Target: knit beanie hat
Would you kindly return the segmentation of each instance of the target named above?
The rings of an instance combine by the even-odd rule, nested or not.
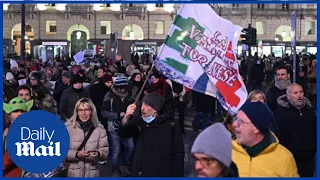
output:
[[[267,105],[259,101],[257,102],[245,102],[239,110],[243,111],[245,113],[252,123],[261,133],[266,134],[269,130],[272,120],[273,122],[274,117],[271,111]]]
[[[72,84],[81,83],[85,82],[84,81],[84,78],[79,75],[76,75],[72,77]]]
[[[19,110],[21,110],[25,112],[31,111],[29,110],[32,108],[33,104],[33,100],[26,102],[22,99],[18,97],[14,97],[16,98],[11,99],[9,103],[3,103],[3,110],[7,113],[9,114],[13,112]]]
[[[148,105],[158,112],[160,112],[163,107],[164,103],[164,98],[156,92],[154,90],[154,92],[146,94],[142,100],[141,102],[146,104]]]
[[[37,80],[37,81],[41,81],[42,78],[42,74],[39,72],[36,71],[32,72],[32,73],[30,77],[31,78],[33,78]]]
[[[193,144],[191,151],[192,154],[198,153],[205,154],[211,157],[216,159],[226,166],[226,167],[230,167],[232,160],[232,139],[231,134],[222,123],[218,122],[208,127],[198,135]]]
[[[102,81],[105,83],[106,82],[113,81],[113,79],[111,75],[107,74],[106,74],[102,77]]]
[[[71,73],[67,71],[66,71],[62,73],[62,77],[64,77],[70,79],[71,79]]]
[[[14,78],[13,74],[11,72],[7,72],[5,78],[7,81],[13,80]]]
[[[127,86],[128,84],[128,78],[123,75],[118,75],[115,79],[114,86]]]

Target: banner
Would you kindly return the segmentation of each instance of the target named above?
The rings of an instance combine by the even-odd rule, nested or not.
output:
[[[81,51],[79,52],[75,55],[73,57],[77,64],[81,64],[83,62],[84,58],[84,51]]]
[[[235,114],[246,100],[247,96],[247,91],[239,73],[239,68],[236,58],[235,51],[242,27],[234,25],[229,21],[222,18],[216,14],[208,4],[183,4],[180,9],[155,62],[155,67],[162,73],[170,79],[191,89],[217,98],[220,102],[222,106],[232,114]]]

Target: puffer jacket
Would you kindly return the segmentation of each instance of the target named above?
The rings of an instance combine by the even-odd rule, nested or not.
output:
[[[77,149],[83,141],[86,135],[77,121],[75,129],[71,120],[68,120],[66,124],[70,137],[70,147],[67,156],[67,160],[70,164],[68,171],[67,177],[99,177],[98,161],[103,161],[107,159],[108,154],[109,150],[108,139],[106,131],[100,121],[93,125],[96,127],[82,150],[85,151],[99,151],[100,155],[99,159],[94,159],[90,157],[84,158],[80,160],[76,158]]]
[[[273,139],[273,143],[271,144],[258,155],[255,157],[250,157],[244,148],[234,140],[233,140],[232,144],[233,148],[232,153],[232,159],[236,164],[238,168],[239,172],[239,177],[299,177],[297,170],[296,163],[293,156],[290,151],[280,144],[277,138],[272,134]]]

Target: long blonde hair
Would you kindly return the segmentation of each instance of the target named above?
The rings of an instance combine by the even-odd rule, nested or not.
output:
[[[99,122],[97,121],[99,121],[97,116],[97,112],[96,108],[91,99],[87,98],[83,98],[79,100],[78,100],[76,104],[75,105],[74,112],[71,118],[70,119],[74,128],[76,127],[76,123],[78,116],[78,109],[81,104],[85,104],[89,105],[89,106],[91,109],[91,119],[94,126],[94,127],[98,127],[97,126]]]

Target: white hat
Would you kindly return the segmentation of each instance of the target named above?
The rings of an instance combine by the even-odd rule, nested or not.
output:
[[[7,72],[6,75],[6,80],[9,81],[14,79],[14,77],[12,73],[11,72]]]
[[[16,61],[12,59],[10,59],[10,68],[11,70],[16,67],[17,69],[19,67]]]

